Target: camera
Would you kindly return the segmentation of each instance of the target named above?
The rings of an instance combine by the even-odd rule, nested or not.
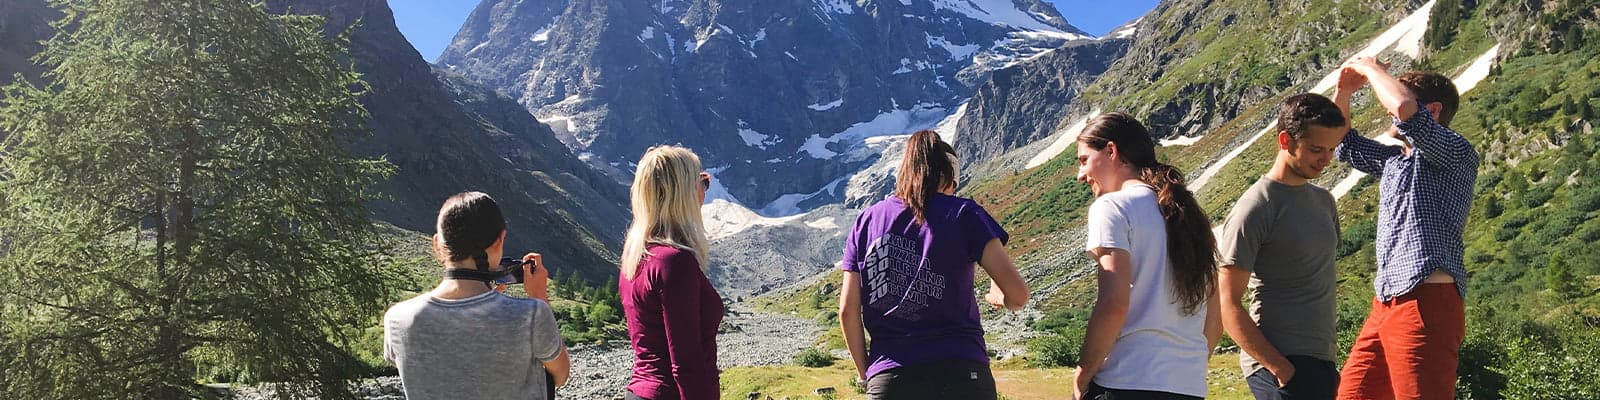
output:
[[[498,284],[503,284],[507,285],[524,283],[524,269],[527,264],[521,258],[509,257],[503,257],[500,261],[499,266],[502,274],[494,281]]]

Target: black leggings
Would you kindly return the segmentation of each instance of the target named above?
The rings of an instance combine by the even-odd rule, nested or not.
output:
[[[867,398],[873,400],[926,399],[992,400],[996,398],[995,382],[988,363],[973,360],[953,359],[899,367],[883,371],[869,378],[865,385]]]

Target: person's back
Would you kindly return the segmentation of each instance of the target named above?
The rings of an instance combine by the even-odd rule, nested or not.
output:
[[[946,359],[966,359],[978,362],[988,362],[973,284],[975,263],[989,240],[999,238],[1004,242],[1007,235],[976,203],[968,199],[937,194],[928,198],[928,220],[923,224],[914,224],[912,211],[897,197],[889,197],[863,211],[849,240],[857,241],[854,254],[847,253],[846,260],[859,260],[860,265],[845,265],[846,271],[861,271],[864,280],[863,317],[865,328],[871,336],[868,376],[899,366]]]
[[[1156,194],[1148,185],[1126,185],[1121,191],[1104,194],[1091,205],[1091,216],[1104,212],[1117,215],[1111,219],[1122,222],[1112,226],[1113,230],[1124,230],[1121,239],[1113,238],[1099,245],[1103,247],[1121,248],[1129,251],[1134,268],[1127,315],[1116,342],[1094,382],[1109,388],[1157,391],[1201,396],[1206,392],[1205,377],[1209,353],[1205,334],[1206,314],[1204,309],[1185,316],[1173,294],[1174,277],[1171,272],[1167,231],[1158,207]]]
[[[447,198],[439,213],[432,248],[444,268],[442,281],[430,291],[390,307],[384,318],[384,357],[398,369],[407,399],[546,399],[553,395],[554,387],[562,385],[570,374],[570,362],[548,299],[548,272],[539,253],[526,253],[517,267],[512,269],[514,259],[502,259],[506,234],[503,214],[494,199],[480,192],[463,192]],[[520,283],[528,299],[514,299],[498,292],[511,283]],[[510,274],[521,274],[521,279],[504,279]]]
[[[1025,284],[1003,247],[1009,236],[981,206],[969,199],[956,197],[958,160],[953,149],[932,130],[917,131],[907,141],[893,195],[861,212],[846,240],[839,268],[844,272],[840,290],[839,317],[841,332],[868,399],[883,400],[938,398],[991,399],[998,397],[987,353],[974,290],[975,267],[982,266],[990,279],[990,289],[983,300],[993,306],[1016,310],[1024,306],[1029,298]]]
[[[722,320],[724,310],[721,298],[699,267],[693,252],[671,246],[651,244],[647,248],[650,256],[639,264],[637,272],[632,278],[624,276],[618,280],[619,295],[623,304],[630,342],[634,351],[634,361],[628,391],[642,398],[656,400],[685,398],[696,395],[715,395],[719,387],[715,334]]]
[[[428,292],[391,307],[385,316],[386,341],[385,356],[398,367],[407,399],[544,399],[547,388],[546,375],[542,362],[553,360],[561,354],[562,343],[553,313],[548,304],[540,300],[512,298],[493,290],[473,297],[451,300],[437,298]]]

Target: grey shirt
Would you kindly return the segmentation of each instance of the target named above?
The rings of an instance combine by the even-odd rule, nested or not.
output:
[[[398,367],[407,399],[497,399],[546,400],[546,374],[542,363],[557,358],[564,347],[552,310],[545,301],[514,298],[493,291],[465,299],[449,300],[435,298],[426,293],[392,306],[384,316],[385,338],[384,357]]]
[[[1250,316],[1257,324],[1268,342],[1284,355],[1308,356],[1336,362],[1336,251],[1340,234],[1335,200],[1327,190],[1312,184],[1290,186],[1262,177],[1243,194],[1229,215],[1218,237],[1221,265],[1231,265],[1253,273],[1249,284]],[[1241,366],[1247,376],[1262,367],[1245,352],[1240,351]]]

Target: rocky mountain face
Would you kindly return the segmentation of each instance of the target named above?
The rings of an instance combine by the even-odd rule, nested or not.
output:
[[[359,20],[360,26],[352,32],[350,48],[355,66],[372,89],[362,101],[370,114],[371,136],[348,144],[353,151],[368,156],[383,156],[397,166],[397,174],[377,187],[389,199],[371,205],[375,218],[409,230],[431,234],[439,205],[451,194],[472,189],[493,195],[506,213],[509,229],[506,248],[508,253],[543,252],[553,270],[570,269],[597,281],[614,272],[614,262],[628,216],[623,189],[577,158],[545,127],[513,101],[456,75],[432,69],[399,33],[386,2],[379,0],[273,0],[268,3],[271,10],[327,16],[327,31],[334,35]]]
[[[1088,35],[1069,25],[1051,5],[1039,0],[778,0],[764,1],[486,0],[474,11],[437,64],[515,98],[586,159],[627,172],[628,162],[656,143],[680,143],[694,148],[729,189],[729,198],[769,215],[786,214],[842,199],[846,178],[872,160],[843,156],[867,137],[930,128],[957,108],[992,72]]]
[[[362,101],[370,115],[367,123],[373,135],[348,142],[349,149],[363,156],[383,157],[398,166],[396,175],[376,187],[387,199],[370,204],[374,218],[411,231],[431,233],[439,205],[451,194],[472,189],[489,193],[503,206],[509,225],[507,252],[535,251],[544,253],[555,271],[569,268],[597,282],[613,273],[616,255],[628,217],[625,189],[574,156],[547,126],[537,121],[514,101],[452,73],[434,70],[402,37],[384,0],[303,1],[275,0],[268,4],[273,11],[327,16],[327,32],[336,35],[359,20],[361,24],[351,34],[350,53],[357,68],[372,90]],[[43,70],[28,60],[41,49],[37,43],[55,33],[49,24],[62,15],[43,0],[0,0],[0,79],[8,83],[17,72],[34,79]]]
[[[37,42],[48,38],[55,32],[49,23],[60,18],[61,14],[42,0],[0,0],[0,87],[13,82],[16,74],[20,73],[29,80],[36,80],[42,71],[29,60],[42,49]]]
[[[1054,133],[1059,122],[1065,119],[1078,96],[1125,53],[1133,41],[1130,35],[1093,40],[1075,41],[1012,67],[992,72],[988,80],[977,87],[956,127],[955,146],[965,165],[979,165],[1004,153],[1040,140]],[[962,174],[973,177],[974,169],[964,169]]]
[[[1087,112],[1091,106],[1126,111],[1142,117],[1156,138],[1199,135],[1240,115],[1244,107],[1254,105],[1292,84],[1313,81],[1343,60],[1340,53],[1360,44],[1352,39],[1373,34],[1372,16],[1400,17],[1423,4],[1423,0],[1394,1],[1356,0],[1352,3],[1297,0],[1282,2],[1247,2],[1163,1],[1145,17],[1139,28],[1142,33],[1105,78],[1097,81],[1086,96],[1094,101],[1080,103],[1074,112]]]

